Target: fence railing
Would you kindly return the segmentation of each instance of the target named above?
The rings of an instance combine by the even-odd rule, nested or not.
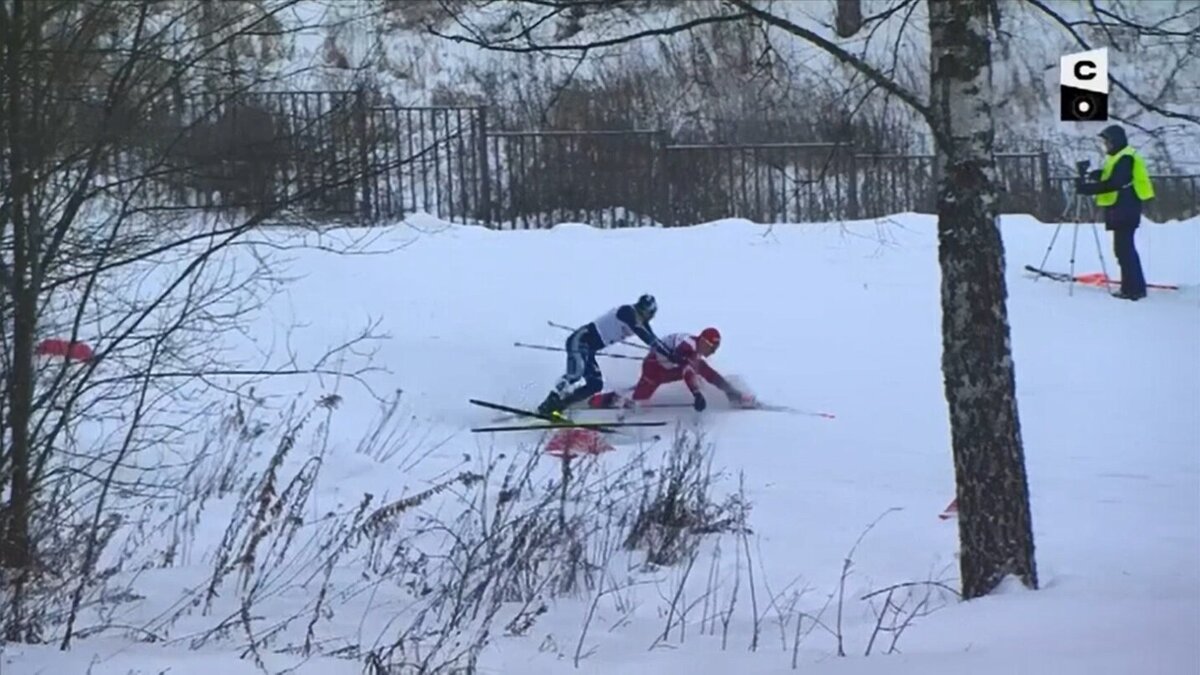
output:
[[[934,156],[869,154],[846,145],[818,143],[676,144],[662,131],[518,131],[489,129],[487,109],[475,107],[401,107],[381,105],[360,92],[277,92],[248,94],[220,100],[201,97],[167,103],[139,121],[138,143],[116,156],[108,171],[117,175],[144,168],[149,155],[169,169],[156,173],[151,198],[171,208],[236,209],[275,204],[305,215],[368,223],[396,220],[420,211],[451,221],[476,223],[498,228],[539,228],[562,222],[584,222],[600,227],[679,226],[727,218],[743,218],[758,222],[817,222],[876,217],[899,212],[934,212],[937,180]],[[1098,219],[1094,208],[1076,209],[1071,178],[1052,175],[1047,153],[1001,153],[996,156],[1003,213],[1029,213],[1045,221]],[[1147,217],[1158,221],[1200,215],[1200,175],[1154,176],[1157,197],[1147,207]],[[84,105],[80,119],[90,118]]]
[[[1151,179],[1155,192],[1155,198],[1145,203],[1143,216],[1157,222],[1162,222],[1174,219],[1186,219],[1200,214],[1200,175],[1152,175]],[[1091,196],[1084,198],[1081,203],[1075,199],[1074,178],[1065,176],[1052,176],[1051,188],[1045,197],[1046,201],[1042,206],[1045,216],[1042,220],[1060,222],[1096,222],[1103,219]]]
[[[369,156],[365,191],[363,195],[364,211],[369,219],[397,218],[419,211],[459,220],[468,219],[487,220],[492,199],[488,190],[488,160],[486,156],[486,114],[479,108],[392,108],[372,107],[369,112],[366,145]],[[371,167],[382,167],[377,171],[371,172]]]
[[[887,155],[863,153],[845,145],[801,143],[719,144],[675,144],[661,131],[489,131],[484,110],[478,109],[473,139],[460,151],[471,154],[469,178],[477,180],[475,209],[452,203],[433,214],[451,221],[480,223],[499,228],[541,228],[564,222],[585,222],[599,227],[680,226],[727,218],[743,218],[758,222],[810,222],[877,217],[898,212],[934,213],[937,181],[934,155]],[[996,154],[1001,213],[1028,213],[1046,221],[1072,218],[1087,221],[1098,218],[1094,209],[1071,209],[1072,181],[1051,174],[1048,152]],[[1200,215],[1199,176],[1154,176],[1159,196],[1147,206],[1147,216],[1158,221]],[[378,221],[403,217],[409,210],[377,209],[373,214]],[[424,173],[423,183],[429,181],[427,162],[413,165]]]
[[[605,227],[621,227],[643,225],[655,218],[663,192],[661,181],[662,136],[657,132],[588,131],[499,131],[488,136],[489,190],[492,200],[486,211],[488,224],[517,228],[538,228],[565,221],[584,222]]]

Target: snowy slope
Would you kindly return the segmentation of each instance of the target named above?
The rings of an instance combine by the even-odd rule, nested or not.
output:
[[[345,399],[327,427],[312,432],[325,459],[310,507],[313,515],[352,507],[369,491],[384,501],[413,493],[499,452],[524,457],[530,436],[474,436],[465,430],[494,416],[466,404],[468,396],[527,405],[539,401],[562,369],[561,354],[513,347],[514,341],[558,345],[565,335],[546,321],[576,324],[647,291],[659,297],[658,333],[718,326],[725,338],[713,365],[744,380],[765,401],[836,413],[836,420],[758,412],[680,414],[685,424],[699,423],[713,442],[713,468],[727,473],[714,491],[733,492],[742,471],[749,501],[754,590],[763,635],[754,654],[750,577],[744,575],[726,646],[695,624],[651,650],[663,628],[677,569],[663,569],[619,595],[630,605],[619,611],[608,595],[597,606],[578,672],[665,673],[787,672],[792,662],[789,593],[808,588],[794,606],[815,615],[837,589],[845,557],[861,536],[845,586],[844,660],[832,636],[817,628],[798,649],[799,671],[814,673],[1190,673],[1200,665],[1200,574],[1200,275],[1200,221],[1146,225],[1138,236],[1149,280],[1186,285],[1180,292],[1156,291],[1142,303],[1118,302],[1095,289],[1027,279],[1021,267],[1040,263],[1055,228],[1023,216],[1004,218],[1014,345],[1042,591],[1007,588],[984,600],[949,605],[917,621],[900,636],[900,654],[883,655],[891,636],[880,637],[873,656],[862,658],[876,621],[862,595],[895,583],[935,579],[956,586],[956,522],[936,518],[955,491],[940,373],[939,275],[933,218],[904,214],[878,221],[771,227],[731,220],[680,229],[598,230],[572,223],[546,231],[496,232],[420,218],[380,234],[372,245],[387,255],[344,257],[317,251],[293,251],[290,271],[300,276],[246,331],[260,345],[287,341],[302,361],[345,339],[371,316],[390,334],[376,357],[390,372],[367,376],[379,393],[401,388],[405,436],[397,453],[364,452],[358,447],[379,410],[356,384],[282,382],[259,390],[275,408],[337,390]],[[227,498],[196,514],[184,558],[134,575],[132,587],[144,599],[119,606],[114,624],[153,628],[157,644],[114,629],[76,643],[72,651],[8,644],[0,654],[0,673],[256,673],[253,656],[239,660],[241,629],[212,633],[238,595],[231,581],[212,615],[192,611],[169,623],[185,589],[205,583],[232,504]],[[495,635],[480,664],[482,673],[570,671],[592,595],[556,602],[523,638]],[[344,643],[379,644],[409,605],[402,590],[381,582],[366,591],[350,562],[334,571],[333,613],[315,629],[329,651]],[[312,559],[294,553],[253,609],[260,632],[312,602],[315,590],[288,583],[320,569]],[[304,641],[307,613],[260,650],[267,672],[360,673],[362,661],[301,656],[285,650]],[[664,452],[663,442],[641,448],[622,446],[594,462],[613,471],[642,450],[652,462]],[[1079,229],[1077,272],[1100,271],[1092,229]],[[729,602],[736,539],[727,539],[721,565],[721,602]],[[1072,228],[1066,227],[1046,266],[1065,271],[1069,265]],[[636,362],[603,361],[610,384],[632,384]],[[700,603],[710,565],[706,547],[685,601]],[[267,455],[247,454],[236,468],[242,478],[267,461]],[[276,244],[315,236],[271,233],[262,236]],[[327,241],[361,237],[360,231],[322,234]],[[1107,239],[1100,233],[1106,265],[1115,273]]]

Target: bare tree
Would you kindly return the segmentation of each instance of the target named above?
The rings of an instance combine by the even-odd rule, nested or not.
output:
[[[62,645],[69,645],[73,619],[86,593],[92,593],[100,556],[122,518],[111,502],[119,492],[153,499],[172,487],[154,471],[167,457],[138,455],[185,438],[190,416],[200,414],[183,402],[215,387],[212,376],[326,372],[325,364],[282,363],[271,353],[259,365],[230,360],[215,349],[222,339],[243,330],[245,319],[282,281],[269,256],[258,250],[250,267],[229,264],[234,247],[253,245],[256,228],[272,218],[303,218],[302,207],[314,198],[354,188],[364,174],[381,169],[351,160],[316,177],[275,165],[253,167],[264,188],[229,217],[197,219],[170,202],[182,192],[220,192],[230,181],[230,162],[197,161],[196,150],[244,132],[246,93],[265,84],[262,74],[237,69],[239,48],[299,29],[278,20],[298,0],[213,4],[188,0],[114,3],[97,0],[0,0],[0,82],[4,104],[0,122],[0,318],[0,377],[0,604],[6,640],[40,641],[48,615],[70,616]],[[252,118],[268,122],[255,139],[269,148],[291,148],[311,133],[312,126],[354,118],[353,96],[349,103],[283,128],[267,110]],[[90,349],[56,360],[39,352],[46,336]],[[214,189],[213,167],[225,174]]]
[[[904,103],[926,122],[936,143],[939,175],[937,206],[940,259],[942,272],[943,366],[958,490],[963,596],[968,599],[988,594],[1007,575],[1015,575],[1028,586],[1037,587],[1034,546],[1007,315],[1003,247],[998,226],[998,192],[995,173],[991,41],[999,4],[962,1],[928,3],[931,56],[929,100],[897,82],[894,61],[891,68],[876,66],[836,41],[796,22],[769,2],[729,0],[716,4],[708,17],[628,32],[593,41],[544,40],[537,28],[567,12],[578,12],[585,3],[549,0],[524,3],[528,15],[517,21],[518,30],[498,33],[459,23],[465,31],[446,37],[496,50],[585,52],[650,37],[673,34],[713,23],[748,21],[773,28],[820,48],[882,91]],[[877,15],[864,17],[858,1],[839,0],[836,32],[847,37],[915,5],[916,0],[901,0]],[[596,12],[637,12],[641,3],[631,2],[587,7]]]

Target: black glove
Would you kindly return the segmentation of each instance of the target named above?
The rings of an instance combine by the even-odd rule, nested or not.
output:
[[[703,411],[706,407],[707,403],[703,395],[699,392],[694,392],[694,399],[693,408],[698,412]]]
[[[757,405],[752,397],[734,390],[726,391],[726,394],[731,404],[746,408],[754,407]]]

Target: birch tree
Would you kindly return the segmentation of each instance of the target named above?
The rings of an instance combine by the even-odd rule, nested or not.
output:
[[[1005,256],[999,225],[995,160],[991,44],[987,3],[969,0],[930,2],[931,76],[930,122],[936,134],[941,180],[938,187],[937,210],[941,281],[944,385],[949,411],[958,500],[962,594],[966,599],[986,595],[1011,573],[1032,589],[1038,586],[1030,503],[1016,396],[1015,375],[1006,303]]]

